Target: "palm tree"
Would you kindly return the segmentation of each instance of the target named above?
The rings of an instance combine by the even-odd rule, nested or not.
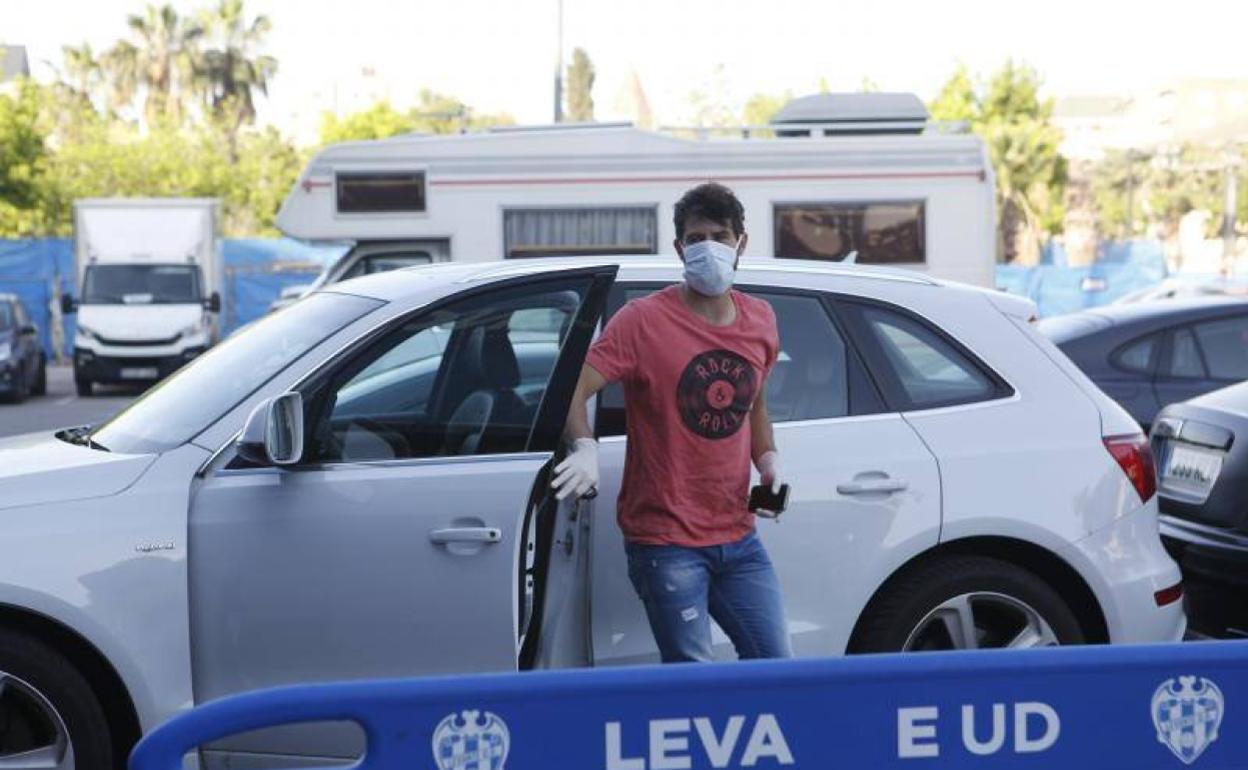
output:
[[[63,72],[62,81],[77,97],[89,101],[102,79],[101,63],[96,59],[89,43],[84,42],[79,46],[62,46],[63,62]]]
[[[277,71],[277,60],[270,56],[257,54],[272,26],[268,16],[258,15],[248,23],[243,0],[219,0],[219,5],[202,19],[203,26],[211,32],[214,47],[203,53],[201,75],[206,85],[205,102],[218,117],[225,117],[228,111],[233,132],[243,123],[253,123],[256,115],[254,90],[267,95],[268,83]]]
[[[144,116],[149,125],[167,117],[176,121],[182,119],[184,92],[191,88],[197,66],[198,44],[204,33],[203,27],[195,21],[181,18],[171,5],[158,6],[148,5],[143,15],[130,15],[126,21],[137,42],[121,41],[104,56],[116,95],[132,98],[140,87],[145,91]]]

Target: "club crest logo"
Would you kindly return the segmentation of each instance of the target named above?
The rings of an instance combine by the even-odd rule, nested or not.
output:
[[[746,421],[757,391],[755,370],[743,356],[729,350],[717,349],[698,354],[687,365],[677,385],[677,404],[683,424],[697,435],[710,439],[723,439],[734,435]]]
[[[1210,679],[1200,677],[1198,686],[1196,676],[1181,676],[1167,680],[1158,687],[1153,696],[1151,709],[1158,740],[1173,752],[1179,760],[1190,765],[1218,738],[1218,730],[1224,716],[1224,698],[1222,692]]]
[[[439,770],[503,770],[509,747],[509,732],[503,720],[493,713],[473,710],[465,710],[458,714],[453,713],[445,717],[433,732],[432,748]]]

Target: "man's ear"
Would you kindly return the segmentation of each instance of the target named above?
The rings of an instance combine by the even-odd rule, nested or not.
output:
[[[742,233],[737,249],[738,260],[746,248],[748,241],[748,233]]]
[[[678,239],[674,239],[673,244],[675,249],[682,262],[684,262],[684,248],[683,243]]]

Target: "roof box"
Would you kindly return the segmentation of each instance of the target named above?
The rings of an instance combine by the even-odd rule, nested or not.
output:
[[[923,132],[929,117],[926,107],[916,95],[909,93],[824,93],[797,98],[784,105],[770,121],[779,136],[840,135],[916,134]]]

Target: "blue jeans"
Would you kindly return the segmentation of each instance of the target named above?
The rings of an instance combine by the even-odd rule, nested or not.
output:
[[[786,658],[792,656],[780,586],[772,564],[757,534],[753,532],[738,541],[718,546],[696,547],[626,543],[630,580],[644,604],[663,662],[712,661],[711,618],[720,626],[732,641],[739,658]]]

